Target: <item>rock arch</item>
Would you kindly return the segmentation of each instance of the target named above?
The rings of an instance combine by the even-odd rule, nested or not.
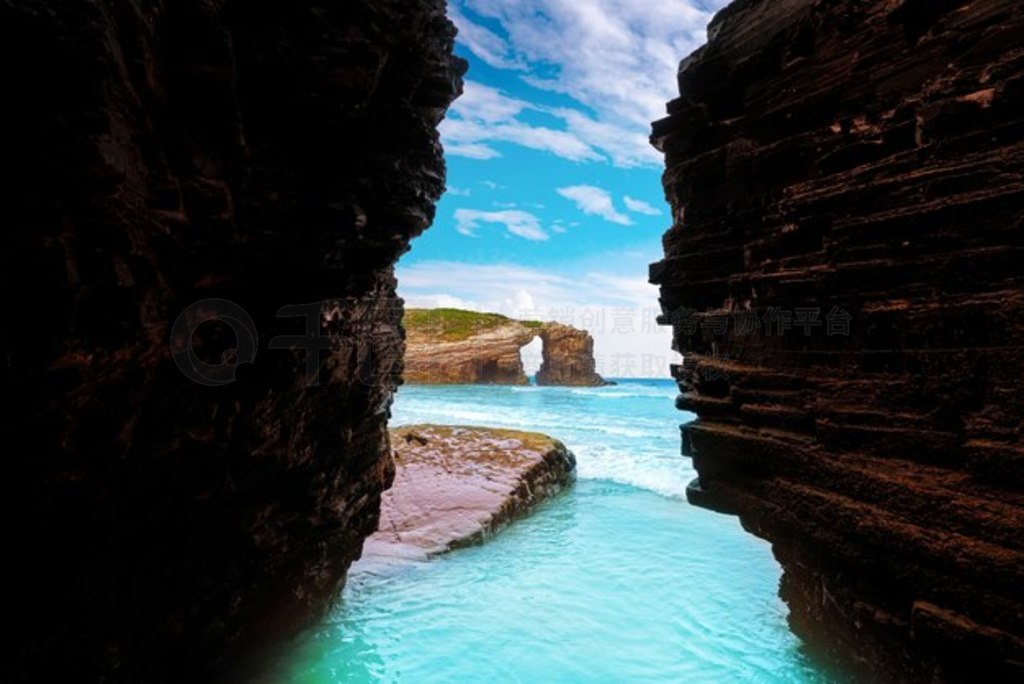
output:
[[[555,322],[543,323],[503,319],[501,323],[461,339],[451,340],[437,330],[408,329],[404,379],[410,384],[488,384],[525,385],[530,383],[523,365],[521,350],[539,337],[542,343],[542,364],[537,376],[537,385],[586,386],[599,386],[610,384],[596,372],[593,337],[586,331]]]

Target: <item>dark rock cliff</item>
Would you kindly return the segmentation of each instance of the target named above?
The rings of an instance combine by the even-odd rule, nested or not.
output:
[[[684,447],[700,473],[689,494],[693,503],[738,514],[747,529],[770,540],[784,570],[781,589],[795,630],[825,653],[878,680],[1020,681],[1024,674],[1024,136],[1024,3],[1005,0],[741,0],[721,12],[710,27],[710,43],[683,62],[679,74],[680,98],[668,104],[669,117],[655,124],[653,142],[666,153],[665,191],[674,209],[674,225],[664,237],[665,258],[650,269],[684,363],[674,370],[682,392],[677,404],[700,418],[684,428]]]
[[[5,229],[0,279],[5,321],[0,338],[0,380],[5,408],[0,426],[11,506],[9,611],[18,657],[5,669],[13,680],[198,681],[235,669],[241,656],[262,649],[321,613],[336,594],[366,535],[376,530],[380,495],[392,476],[386,425],[394,384],[401,371],[401,308],[395,304],[392,265],[413,238],[430,224],[445,178],[436,126],[459,89],[464,63],[451,57],[454,33],[442,0],[61,0],[0,2],[7,143],[3,154]],[[246,311],[259,335],[255,362],[237,366],[233,383],[215,387],[187,379],[172,359],[171,329],[180,313],[199,299],[228,299]],[[202,362],[248,356],[243,343],[209,316],[231,312],[211,301],[183,318],[182,323],[206,321],[191,338]],[[272,348],[273,337],[305,334],[307,320],[277,316],[282,306],[313,304],[309,325],[329,343],[308,370],[305,350]],[[187,331],[175,331],[175,351],[187,350]]]

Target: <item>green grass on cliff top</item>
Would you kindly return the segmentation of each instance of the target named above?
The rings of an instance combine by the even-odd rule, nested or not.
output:
[[[474,446],[478,449],[491,443],[487,453],[489,460],[500,461],[508,448],[495,448],[493,442],[512,439],[519,441],[525,449],[541,453],[545,453],[555,450],[567,450],[562,442],[542,433],[478,426],[417,424],[389,429],[393,444],[397,445],[397,451],[400,456],[407,435],[416,434],[439,450],[446,451],[456,447]],[[455,437],[460,438],[453,444],[450,440]],[[450,456],[458,457],[459,453],[449,453]]]
[[[485,313],[449,308],[437,308],[435,309],[406,309],[403,321],[403,325],[410,334],[438,339],[449,342],[464,340],[486,331],[509,323],[513,320],[503,315],[491,313]],[[518,321],[529,328],[538,328],[544,324],[539,321]]]

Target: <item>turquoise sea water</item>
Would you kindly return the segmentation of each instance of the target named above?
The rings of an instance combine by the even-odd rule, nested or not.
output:
[[[301,638],[273,678],[285,682],[524,682],[824,682],[785,625],[786,608],[776,595],[780,571],[767,544],[743,532],[736,520],[687,505],[683,489],[694,474],[688,460],[679,456],[679,423],[687,418],[672,407],[676,387],[667,380],[623,380],[616,387],[594,388],[484,387],[402,387],[395,402],[393,425],[417,423],[475,424],[540,431],[561,439],[578,456],[578,483],[480,546],[377,574],[355,569],[331,619]]]

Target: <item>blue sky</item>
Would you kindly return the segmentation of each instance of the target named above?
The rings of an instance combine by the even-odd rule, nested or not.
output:
[[[516,317],[558,320],[589,329],[595,336],[598,369],[611,376],[666,376],[671,354],[668,331],[651,323],[657,311],[657,289],[647,284],[647,264],[661,257],[660,236],[672,222],[661,189],[661,156],[648,144],[650,122],[664,115],[664,104],[675,95],[677,63],[706,40],[705,25],[726,0],[449,0],[449,14],[460,30],[456,52],[470,62],[465,91],[441,127],[448,163],[448,192],[439,204],[434,226],[418,239],[399,265],[399,291],[410,306],[451,306],[499,312]]]

